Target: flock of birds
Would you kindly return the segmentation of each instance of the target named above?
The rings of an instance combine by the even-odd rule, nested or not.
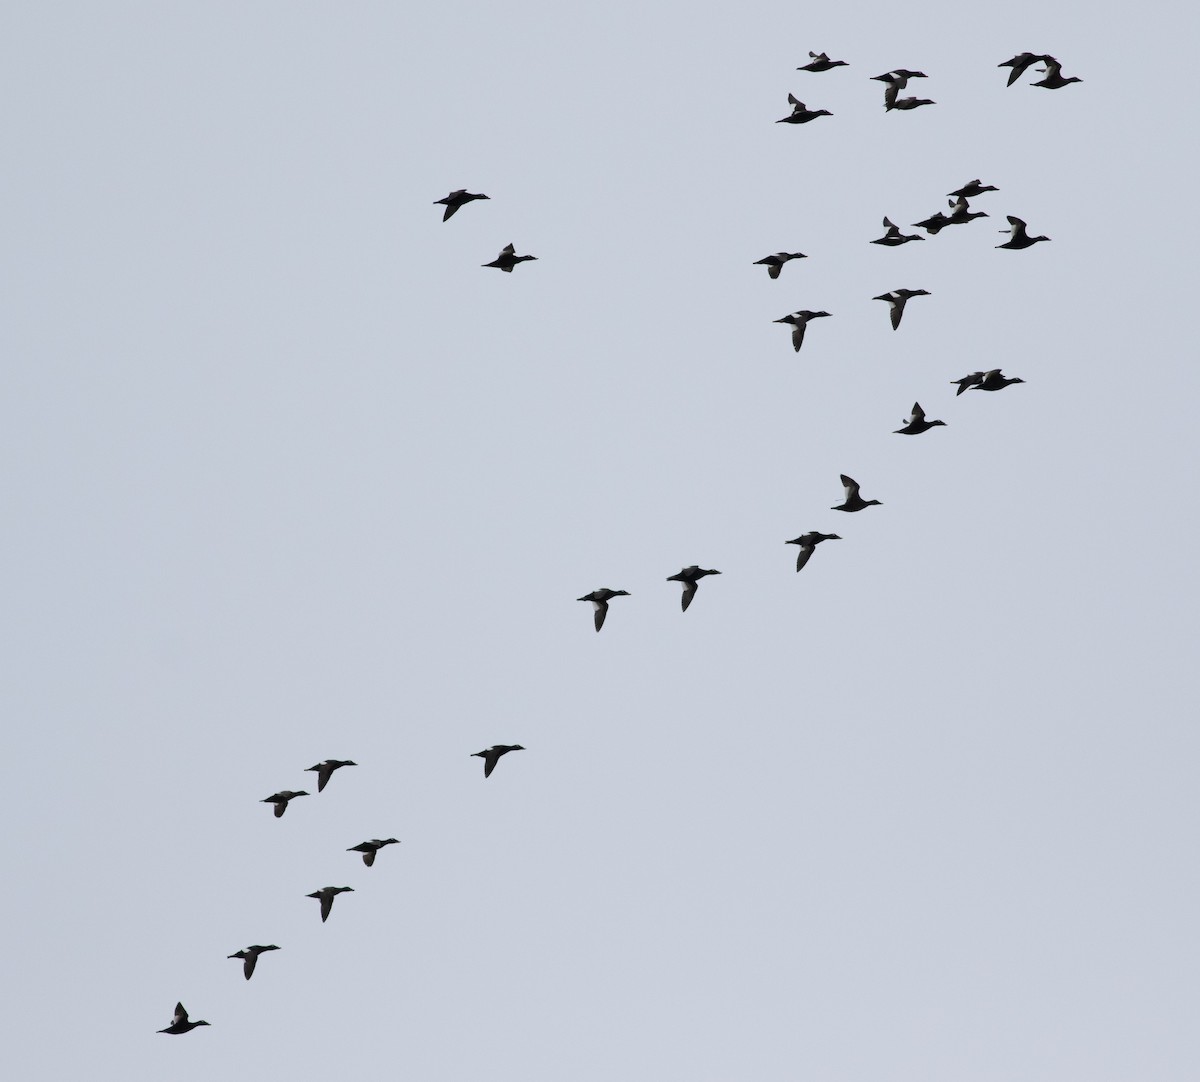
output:
[[[282,949],[276,944],[252,944],[226,957],[241,961],[244,980],[251,980],[261,954]],[[372,867],[380,850],[390,845],[401,844],[397,838],[375,838],[360,842],[347,848],[347,852],[359,853],[365,866]],[[171,1024],[156,1032],[177,1035],[186,1033],[198,1027],[212,1025],[204,1019],[191,1020],[181,1001],[176,1005]],[[317,775],[317,792],[321,794],[336,770],[359,765],[351,760],[328,759],[304,769]],[[354,888],[346,886],[325,886],[305,896],[319,901],[321,922],[326,922],[330,916],[335,898],[341,893],[353,892]],[[259,801],[273,805],[274,818],[282,818],[292,800],[311,795],[306,791],[280,790]],[[496,745],[471,755],[484,758],[484,778],[491,775],[500,757],[512,751],[526,750],[519,745]]]
[[[948,226],[966,224],[988,214],[970,209],[969,200],[999,189],[976,178],[948,194],[950,214],[940,211],[913,225],[933,237]],[[1082,79],[1062,76],[1060,62],[1051,55],[1023,52],[997,66],[1011,68],[1006,85],[1011,86],[1033,65],[1041,62],[1043,78],[1030,85],[1057,90]],[[884,83],[884,111],[907,111],[936,103],[929,99],[899,96],[913,78],[927,78],[924,72],[896,69],[870,78]],[[950,383],[957,386],[956,396],[970,389],[994,392],[1025,380],[1004,376],[1000,368],[974,372]],[[722,573],[693,564],[666,578],[682,584],[681,609],[686,612],[694,599],[701,579]],[[931,295],[928,290],[900,288],[872,298],[888,303],[891,327],[898,330],[908,300]],[[821,542],[843,539],[838,534],[809,531],[784,543],[798,546],[796,572],[804,568]],[[826,311],[799,310],[774,321],[790,326],[793,349],[800,351],[809,321],[831,315]],[[610,601],[630,592],[603,587],[577,598],[593,605],[595,631],[604,627]],[[1051,238],[1029,235],[1025,221],[1009,215],[1008,241],[995,247],[1019,251]],[[854,514],[882,501],[862,498],[858,482],[843,473],[844,500],[830,509]],[[458,188],[434,204],[444,206],[443,222],[450,220],[463,206],[490,196]],[[914,403],[910,414],[896,434],[920,435],[947,422],[928,419],[919,403]],[[254,944],[227,956],[242,961],[244,978],[249,981],[262,954],[281,949],[275,944]],[[889,218],[883,217],[884,235],[869,242],[891,248],[926,239],[918,234],[904,234]],[[191,1020],[181,1001],[176,1006],[171,1024],[157,1032],[178,1035],[211,1024],[204,1020]],[[825,109],[811,110],[791,94],[787,97],[794,110],[777,123],[802,124],[832,113]],[[322,792],[335,771],[358,764],[350,760],[329,759],[305,769],[317,774],[317,793]],[[536,255],[518,255],[510,242],[493,261],[481,265],[511,273],[518,263],[536,260]],[[346,849],[361,854],[365,866],[372,867],[380,849],[400,842],[396,838],[366,840]],[[327,921],[337,895],[354,890],[350,887],[326,886],[306,896],[319,901],[321,921]],[[770,279],[778,279],[786,262],[808,257],[802,252],[776,252],[754,262],[767,267]],[[471,754],[484,760],[484,778],[490,777],[501,757],[524,747],[499,744]],[[283,817],[291,800],[310,795],[305,791],[281,790],[260,801],[274,805],[274,817]],[[809,53],[811,61],[796,70],[820,73],[848,65],[846,61],[830,59],[826,53]]]

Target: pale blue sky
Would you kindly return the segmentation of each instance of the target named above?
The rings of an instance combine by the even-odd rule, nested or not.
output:
[[[697,1082],[1118,1082],[1197,1078],[1195,611],[1195,217],[1186,205],[1197,164],[1189,71],[1198,22],[1191,6],[1011,5],[976,16],[958,4],[866,5],[817,13],[787,5],[516,5],[47,3],[9,6],[0,20],[0,100],[4,114],[3,423],[8,760],[3,847],[7,1057],[19,1079],[389,1078]],[[907,227],[976,175],[1002,189],[973,202],[992,217],[892,251],[871,245],[885,214]],[[1085,82],[1058,92],[1006,85],[999,62],[1024,49],[1051,52]],[[885,115],[878,72],[917,67],[934,108]],[[955,397],[951,379],[999,365],[1026,385]],[[690,562],[719,569],[684,616],[671,575]],[[1021,253],[994,250],[1010,212],[1053,240]],[[778,318],[799,308],[826,309],[797,356]],[[840,533],[796,576],[790,538],[810,530]],[[894,435],[915,399],[948,426],[913,439]],[[778,125],[790,93],[835,115],[802,127]],[[443,224],[435,200],[462,186],[491,195]],[[924,287],[895,333],[877,293]],[[228,955],[250,943],[277,943],[248,984]],[[540,258],[508,275],[480,268],[508,242]],[[623,587],[599,636],[579,595]],[[840,515],[842,471],[884,506]],[[305,767],[327,757],[355,759],[319,796]],[[212,1028],[160,1037],[177,999]],[[367,870],[347,846],[389,835],[402,839]],[[260,799],[284,787],[313,791],[276,821]],[[774,282],[754,261],[778,249],[807,252]],[[810,48],[851,63],[825,75],[796,72]],[[520,742],[485,783],[475,750]],[[348,884],[325,926],[307,892]]]

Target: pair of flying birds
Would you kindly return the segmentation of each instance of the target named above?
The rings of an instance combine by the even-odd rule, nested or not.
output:
[[[491,197],[481,193],[470,193],[465,188],[450,192],[445,198],[434,201],[434,205],[445,205],[443,221],[449,220],[460,208],[473,201],[480,200],[487,200]],[[499,269],[511,273],[515,266],[522,262],[536,260],[536,255],[516,255],[514,244],[510,243],[503,248],[496,259],[481,266]]]

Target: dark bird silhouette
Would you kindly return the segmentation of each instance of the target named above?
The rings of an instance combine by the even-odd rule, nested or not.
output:
[[[870,243],[888,246],[898,246],[911,241],[919,241],[925,239],[916,234],[910,235],[902,234],[899,229],[889,218],[885,217],[882,221],[886,231],[883,237],[872,240]]]
[[[1046,59],[1041,55],[1027,52],[1021,52],[1008,61],[998,64],[999,67],[1007,67],[1011,68],[1007,81],[1007,86],[1012,86],[1033,63]]]
[[[522,745],[496,745],[476,753],[471,753],[472,757],[480,757],[484,759],[484,778],[489,777],[501,757],[510,752],[518,750],[526,750]]]
[[[604,624],[608,609],[608,604],[611,599],[618,596],[630,596],[628,592],[623,590],[612,590],[608,588],[601,588],[577,599],[579,601],[589,601],[593,603],[594,609],[594,619],[595,629],[598,633]]]
[[[945,426],[945,422],[940,420],[926,421],[926,415],[918,403],[914,403],[911,415],[906,421],[904,427],[894,432],[898,434],[907,434],[911,435],[920,434],[936,426]]]
[[[305,896],[320,900],[321,919],[323,923],[328,919],[334,899],[339,894],[345,892],[353,892],[353,888],[328,886]]]
[[[923,99],[911,96],[904,98],[895,98],[891,101],[885,100],[885,111],[899,110],[902,111],[910,111],[925,105],[936,104],[936,101],[929,99]]]
[[[955,396],[961,395],[964,391],[979,384],[982,380],[985,372],[977,371],[957,380],[950,382],[959,386]]]
[[[275,945],[253,945],[227,957],[231,959],[239,959],[244,961],[243,969],[245,979],[249,980],[254,972],[259,955],[265,952],[281,949]]]
[[[799,352],[803,343],[807,323],[813,318],[828,317],[830,313],[823,311],[816,311],[800,310],[773,322],[787,324],[792,326],[792,340],[795,352]]]
[[[538,259],[532,255],[515,255],[515,246],[511,243],[503,248],[496,259],[482,266],[496,268],[511,273],[517,263]]]
[[[1064,78],[1061,74],[1061,63],[1052,56],[1046,55],[1039,58],[1046,63],[1045,69],[1038,69],[1044,73],[1043,79],[1030,83],[1034,86],[1050,89],[1060,89],[1072,83],[1083,82],[1079,77],[1068,77]]]
[[[860,487],[858,483],[846,475],[840,475],[841,482],[845,488],[845,495],[844,502],[831,508],[832,509],[850,512],[856,512],[872,505],[882,505],[879,500],[863,500],[860,494]]]
[[[824,541],[835,539],[841,539],[840,535],[819,533],[814,531],[806,533],[785,543],[800,546],[797,555],[796,571],[798,572],[804,567],[811,557],[817,545]]]
[[[974,389],[993,392],[1001,390],[1010,385],[1026,382],[1019,377],[1007,378],[1001,374],[1001,369],[995,369],[982,374],[981,379],[970,385]]]
[[[937,235],[940,231],[951,223],[949,217],[944,213],[939,211],[921,221],[914,223],[914,227],[918,227],[925,228],[930,235]]]
[[[363,842],[351,847],[346,851],[354,851],[362,854],[363,863],[368,867],[373,866],[378,851],[385,846],[392,844],[399,844],[398,840],[394,838],[387,839],[375,839]]]
[[[347,766],[356,766],[356,762],[335,760],[329,759],[306,769],[306,771],[316,772],[318,777],[318,792],[322,792],[335,770]]]
[[[199,1026],[207,1026],[211,1024],[205,1020],[190,1021],[186,1010],[180,1001],[176,1006],[172,1023],[167,1027],[156,1032],[177,1035],[185,1033]]]
[[[706,576],[722,574],[720,571],[702,569],[696,564],[682,569],[679,573],[668,577],[666,581],[677,581],[683,583],[682,602],[682,611],[686,612],[698,588],[698,580]]]
[[[775,279],[779,277],[782,267],[786,262],[796,259],[808,258],[804,253],[796,253],[778,252],[756,261],[753,265],[766,265],[770,278]]]
[[[1027,248],[1040,241],[1050,241],[1049,237],[1043,236],[1031,237],[1027,232],[1026,222],[1009,214],[1006,218],[1010,224],[1011,230],[1001,230],[1000,233],[1010,233],[1010,239],[1004,243],[995,247],[1002,249],[1019,250]]]
[[[788,98],[789,103],[793,105],[793,110],[790,115],[780,119],[776,123],[802,124],[807,123],[821,116],[832,116],[833,114],[827,110],[809,110],[805,104],[789,93]]]
[[[260,801],[275,804],[274,813],[274,817],[282,817],[287,809],[289,801],[298,797],[310,795],[305,791],[280,791]]]
[[[839,60],[831,60],[826,53],[822,52],[818,54],[810,51],[808,55],[812,58],[809,63],[796,69],[806,71],[817,73],[826,71],[838,66],[847,66],[847,62]]]
[[[967,199],[976,197],[987,192],[998,191],[997,187],[982,184],[980,179],[976,178],[958,189],[947,194],[952,197],[966,198]]]
[[[443,221],[447,221],[451,217],[463,206],[474,200],[488,200],[489,196],[482,194],[473,194],[464,189],[460,189],[452,192],[447,196],[434,202],[434,205],[445,205]]]
[[[951,214],[946,219],[945,225],[966,224],[979,217],[990,216],[985,212],[972,212],[969,207],[967,198],[960,196],[956,201],[949,203],[952,208]]]
[[[913,290],[901,288],[873,298],[874,299],[888,302],[890,306],[890,319],[893,330],[898,329],[907,302],[911,297],[932,295],[927,291],[922,289]]]
[[[885,83],[884,99],[885,111],[893,108],[900,91],[906,88],[910,79],[927,77],[924,73],[902,69],[896,69],[875,77],[869,77],[874,81],[880,81]]]

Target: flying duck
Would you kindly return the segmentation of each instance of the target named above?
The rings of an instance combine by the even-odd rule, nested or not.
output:
[[[833,114],[827,110],[809,110],[804,104],[789,93],[788,98],[789,103],[793,105],[793,111],[789,116],[779,119],[776,123],[803,124],[809,122],[821,116],[832,116]]]
[[[1043,236],[1030,237],[1027,231],[1026,222],[1016,217],[1010,215],[1006,217],[1012,230],[1000,230],[1001,233],[1010,232],[1010,239],[1004,243],[995,247],[1003,249],[1018,250],[1025,249],[1040,241],[1050,241],[1049,237]]]
[[[445,205],[443,221],[447,221],[452,216],[463,206],[474,200],[488,200],[489,196],[482,194],[472,194],[463,189],[453,191],[447,196],[434,202],[434,205]]]
[[[812,58],[809,63],[796,69],[817,73],[826,71],[838,66],[847,66],[847,62],[839,60],[831,60],[827,54],[823,52],[818,54],[810,51],[808,55]]]
[[[1008,61],[1002,62],[996,66],[1011,68],[1007,81],[1007,86],[1012,86],[1028,68],[1034,63],[1041,60],[1045,60],[1044,56],[1025,51],[1018,54]]]
[[[990,216],[985,212],[972,212],[969,207],[967,197],[959,196],[956,201],[949,204],[952,208],[952,212],[946,219],[946,225],[959,224],[966,224],[979,217]]]
[[[516,264],[524,261],[537,260],[537,256],[527,255],[515,255],[515,246],[511,243],[503,248],[496,259],[481,266],[501,269],[502,271],[511,273]]]
[[[928,421],[919,403],[914,403],[911,415],[906,421],[904,427],[894,432],[898,434],[907,434],[911,435],[920,434],[936,426],[945,426],[945,422],[940,420]]]
[[[306,791],[280,791],[260,801],[275,804],[274,817],[282,817],[287,808],[289,801],[298,797],[309,795]]]
[[[841,481],[845,488],[845,498],[843,503],[830,508],[848,512],[856,512],[872,505],[881,505],[881,501],[875,500],[863,500],[860,495],[860,487],[858,483],[846,475],[840,475]]]
[[[281,949],[275,945],[253,945],[227,957],[231,959],[241,959],[244,963],[243,968],[245,979],[249,980],[254,972],[258,957],[261,953]]]
[[[939,211],[919,222],[913,223],[914,227],[918,227],[925,228],[930,235],[937,235],[941,230],[951,223],[949,217],[943,212]]]
[[[874,81],[880,81],[886,84],[884,94],[885,111],[893,108],[900,91],[906,88],[910,79],[927,77],[924,73],[902,69],[896,69],[875,77],[870,77]]]
[[[960,187],[958,190],[946,194],[953,197],[968,198],[973,198],[990,191],[998,191],[998,187],[987,185],[983,185],[980,180],[977,178]]]
[[[958,390],[955,395],[958,396],[971,387],[978,385],[982,380],[985,372],[977,371],[957,380],[949,382],[958,385]]]
[[[167,1027],[156,1032],[177,1035],[185,1033],[199,1026],[209,1026],[208,1022],[203,1020],[189,1021],[188,1014],[180,1001],[176,1006],[172,1023]]]
[[[796,253],[778,252],[756,261],[753,265],[766,265],[771,279],[778,279],[783,265],[790,260],[808,258],[804,253]]]
[[[320,900],[321,921],[325,923],[330,913],[334,899],[339,894],[345,892],[353,892],[353,888],[328,886],[305,896]]]
[[[373,866],[377,852],[382,848],[391,844],[399,844],[398,840],[394,838],[387,839],[375,839],[360,843],[353,847],[349,847],[347,851],[355,851],[361,853],[364,864],[368,867]]]
[[[799,352],[803,343],[806,325],[812,318],[827,317],[831,314],[824,311],[818,311],[800,310],[773,322],[792,325],[792,340],[795,352]]]
[[[909,80],[913,78],[927,78],[926,73],[904,69],[893,69],[877,77],[869,77],[874,81],[881,81],[886,83],[890,86],[894,86],[899,90],[905,89]]]
[[[520,745],[496,745],[476,753],[471,753],[471,757],[482,757],[484,761],[484,778],[489,777],[501,757],[510,752],[518,750],[526,750]]]
[[[912,297],[924,295],[932,295],[927,291],[922,289],[912,290],[903,288],[872,298],[874,299],[888,302],[890,306],[890,319],[893,330],[898,329],[906,303]]]
[[[721,574],[721,571],[701,569],[697,564],[682,569],[679,573],[668,577],[666,581],[677,581],[683,583],[682,602],[682,611],[686,612],[698,588],[698,580],[706,576]]]
[[[614,590],[607,588],[600,588],[576,600],[581,601],[589,601],[593,603],[594,609],[594,619],[595,629],[598,633],[603,626],[608,610],[608,604],[611,599],[618,596],[632,596],[625,590]]]
[[[917,241],[925,239],[917,234],[909,235],[902,234],[899,229],[889,218],[885,217],[882,223],[886,230],[884,236],[869,242],[886,246],[898,246],[911,241]]]
[[[841,539],[839,535],[822,533],[813,531],[804,534],[795,539],[790,540],[784,543],[798,545],[796,571],[798,572],[804,567],[811,557],[817,545],[822,542],[832,539]]]
[[[923,99],[911,96],[904,98],[894,98],[888,101],[885,93],[885,111],[899,110],[904,111],[910,111],[925,105],[932,104],[937,104],[933,99]]]
[[[971,385],[974,389],[989,391],[999,391],[1012,384],[1026,382],[1019,377],[1007,378],[1001,374],[1001,369],[995,369],[982,374],[982,378]]]
[[[306,771],[316,772],[318,777],[318,792],[322,792],[335,770],[347,766],[356,766],[356,762],[335,760],[329,759],[306,769]]]
[[[1046,55],[1039,58],[1047,65],[1044,69],[1038,69],[1045,74],[1043,79],[1030,83],[1034,86],[1051,89],[1060,89],[1072,83],[1083,82],[1079,77],[1070,77],[1064,78],[1061,74],[1061,63],[1051,56]]]

